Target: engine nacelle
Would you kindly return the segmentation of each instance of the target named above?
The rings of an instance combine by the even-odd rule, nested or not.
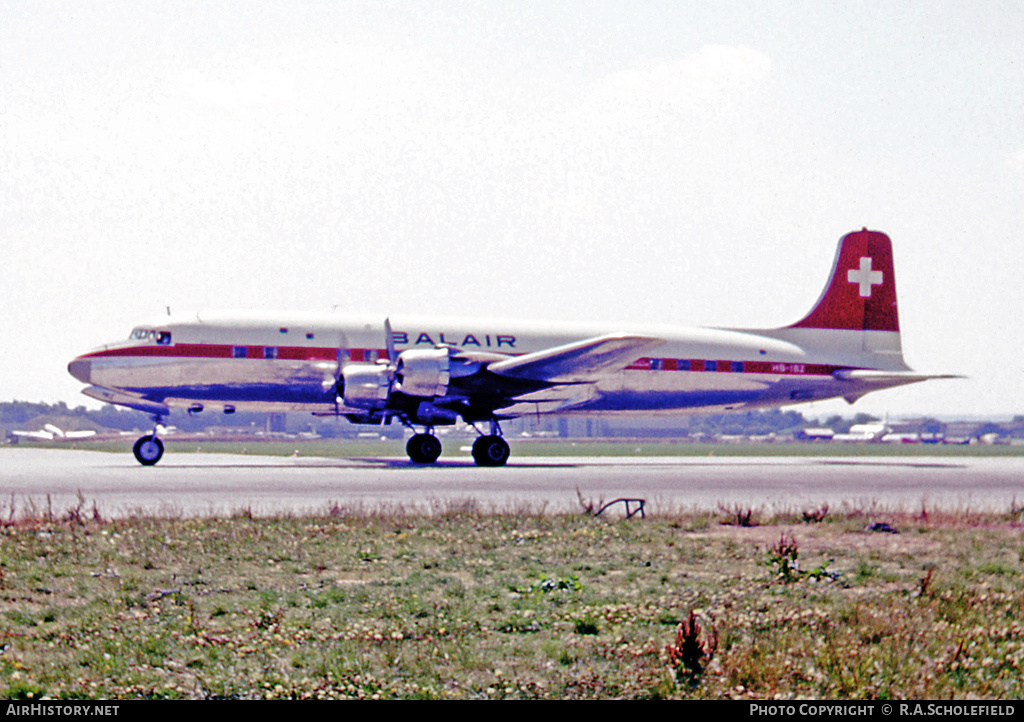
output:
[[[444,396],[447,392],[450,377],[448,349],[413,349],[405,351],[398,355],[396,376],[400,383],[396,388],[407,395],[430,398]]]
[[[360,364],[348,364],[342,369],[341,388],[343,399],[346,406],[366,409],[383,408],[387,401],[390,381],[387,367],[382,365]]]

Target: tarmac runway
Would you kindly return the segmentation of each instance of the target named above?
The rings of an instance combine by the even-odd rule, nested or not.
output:
[[[513,457],[506,468],[478,468],[468,459],[441,460],[434,466],[416,466],[404,458],[327,458],[168,453],[156,467],[140,467],[131,455],[91,451],[6,448],[0,451],[0,517],[47,510],[60,513],[84,500],[84,511],[91,513],[94,504],[106,519],[136,514],[193,515],[227,515],[247,511],[257,515],[323,513],[333,507],[356,511],[387,509],[433,512],[473,505],[481,510],[566,512],[580,510],[579,496],[594,502],[624,497],[644,499],[649,512],[745,507],[767,511],[797,511],[826,504],[835,511],[846,506],[889,508],[1003,511],[1024,502],[1024,457],[833,457],[634,457],[567,458]]]

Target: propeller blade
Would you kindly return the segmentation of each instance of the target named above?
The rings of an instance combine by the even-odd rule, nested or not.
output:
[[[389,399],[393,389],[395,379],[395,373],[397,369],[397,362],[390,318],[388,317],[384,320],[385,343],[388,359],[388,384],[387,395]],[[388,418],[386,407],[382,412],[381,428],[384,427]]]
[[[389,365],[393,366],[396,362],[395,348],[391,325],[390,322],[390,318],[386,318],[384,322],[385,338],[386,349],[388,354]]]

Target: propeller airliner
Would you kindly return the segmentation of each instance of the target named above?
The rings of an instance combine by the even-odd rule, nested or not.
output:
[[[141,465],[156,465],[165,450],[156,430],[171,410],[302,412],[342,416],[354,423],[380,425],[396,421],[414,430],[406,449],[411,462],[430,465],[443,451],[433,428],[465,421],[479,431],[471,453],[478,466],[505,466],[511,451],[501,432],[501,421],[530,414],[692,414],[768,408],[836,398],[852,403],[869,392],[945,376],[918,374],[903,363],[891,242],[886,234],[862,229],[840,239],[831,274],[816,305],[803,319],[786,327],[767,329],[652,327],[628,329],[594,326],[396,316],[385,319],[360,318],[328,312],[313,314],[265,314],[214,312],[162,317],[135,327],[127,340],[109,344],[75,358],[67,367],[72,376],[88,385],[82,392],[92,398],[152,414],[156,428],[136,441],[133,452]]]

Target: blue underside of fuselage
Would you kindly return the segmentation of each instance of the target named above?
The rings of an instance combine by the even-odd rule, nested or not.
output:
[[[764,399],[765,394],[762,390],[662,391],[620,391],[608,393],[566,411],[575,412],[623,412],[638,411],[663,412],[677,410],[683,411],[705,407],[718,407],[754,404]],[[167,398],[228,403],[252,402],[302,404],[333,404],[335,400],[334,390],[325,391],[320,387],[299,386],[276,384],[246,384],[234,385],[181,386],[140,389],[146,399],[161,403]]]
[[[762,390],[743,390],[723,391],[623,391],[605,394],[578,407],[573,410],[599,412],[630,411],[660,411],[687,410],[696,408],[728,406],[753,403],[765,396]]]
[[[325,392],[320,386],[315,387],[277,384],[262,384],[185,386],[163,387],[139,389],[146,399],[161,402],[167,398],[176,398],[201,401],[234,402],[250,402],[312,404],[335,403],[335,393],[333,389]]]

